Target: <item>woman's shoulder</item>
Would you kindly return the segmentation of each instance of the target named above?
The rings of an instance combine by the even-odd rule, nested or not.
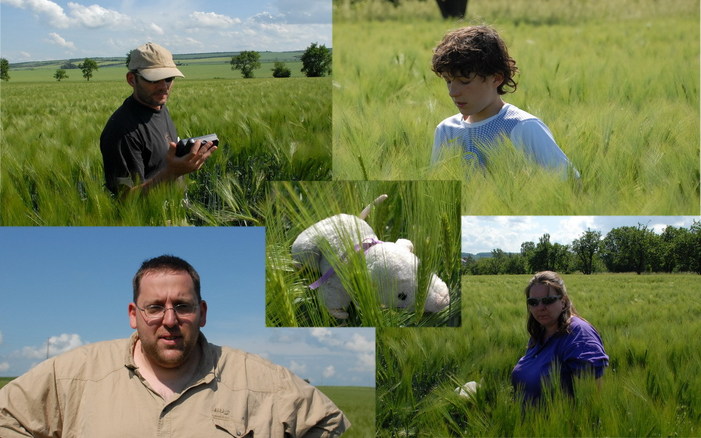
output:
[[[570,337],[576,339],[587,338],[591,337],[600,338],[600,336],[598,332],[594,326],[586,320],[577,315],[573,315],[570,320],[569,329]]]
[[[561,345],[560,354],[563,362],[572,360],[588,362],[597,366],[606,366],[608,362],[608,357],[605,352],[603,342],[593,325],[581,317],[573,316],[570,321],[570,332],[564,339]]]

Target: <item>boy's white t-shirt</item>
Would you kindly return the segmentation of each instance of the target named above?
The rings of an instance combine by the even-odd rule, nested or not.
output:
[[[477,160],[480,166],[485,166],[485,158],[483,150],[499,141],[500,136],[504,135],[510,139],[514,146],[520,149],[529,157],[541,166],[547,168],[560,169],[566,172],[571,165],[567,157],[558,146],[547,126],[536,117],[508,103],[503,105],[499,113],[485,120],[473,123],[467,122],[461,112],[442,121],[436,128],[431,160],[432,165],[437,162],[443,149],[461,146],[466,160]]]

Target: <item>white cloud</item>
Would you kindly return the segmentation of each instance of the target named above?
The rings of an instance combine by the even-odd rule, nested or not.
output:
[[[58,336],[53,336],[48,339],[48,352],[49,358],[71,350],[84,344],[79,335],[77,334],[62,334]],[[45,343],[38,347],[23,347],[20,353],[22,357],[30,359],[45,359],[47,354],[47,343]]]
[[[212,12],[202,12],[196,11],[189,15],[194,22],[194,25],[209,27],[219,27],[224,28],[233,26],[241,23],[241,20],[237,18],[233,18]]]
[[[48,34],[50,38],[49,41],[50,42],[59,46],[62,47],[72,50],[76,50],[76,45],[72,42],[67,41],[62,37],[58,34],[53,32]]]
[[[288,368],[293,372],[298,375],[303,375],[307,370],[306,364],[302,364],[292,360]]]
[[[363,353],[372,352],[374,355],[375,348],[375,344],[374,339],[367,339],[362,335],[358,333],[354,333],[350,341],[346,342],[345,347],[349,350]]]
[[[0,372],[5,372],[9,370],[10,366],[11,365],[7,362],[1,362],[0,365]]]
[[[154,23],[149,24],[149,28],[157,34],[160,35],[164,35],[165,33],[163,29],[161,27]]]
[[[315,327],[310,329],[312,336],[313,336],[319,339],[330,337],[332,334],[331,330],[329,328],[319,327]]]
[[[375,346],[374,335],[371,338],[359,333],[353,333],[349,340],[341,341],[337,339],[335,335],[340,335],[340,332],[333,332],[327,328],[311,328],[312,336],[316,338],[320,343],[336,350],[342,350],[354,353],[353,354],[345,353],[349,358],[350,363],[351,356],[356,362],[350,369],[351,371],[362,372],[374,372],[375,368]],[[324,377],[330,377],[334,374],[326,375],[333,367],[329,366],[324,369]],[[335,368],[333,372],[335,375]]]
[[[89,6],[85,6],[77,3],[69,2],[68,5],[71,11],[72,19],[79,24],[89,28],[96,28],[110,26],[118,26],[126,24],[130,21],[129,17],[116,11],[107,9],[95,4]]]
[[[330,345],[338,345],[339,343],[334,337],[333,333],[330,329],[321,327],[310,328],[311,335],[318,341],[323,344]]]
[[[29,9],[37,15],[44,16],[50,24],[59,28],[66,28],[70,25],[70,20],[61,6],[49,0],[3,0],[4,3],[24,9]]]
[[[363,372],[374,372],[376,365],[374,352],[370,353],[362,353],[357,356],[357,361],[355,365],[349,369],[352,371]]]
[[[262,23],[272,23],[282,21],[283,16],[279,15],[275,16],[269,12],[263,11],[251,17],[250,20],[251,22]]]
[[[335,375],[336,373],[335,367],[332,365],[328,365],[330,366],[325,367],[323,371],[323,377],[325,378],[329,378]]]
[[[7,4],[24,9],[29,9],[35,14],[44,18],[49,24],[58,28],[67,28],[73,25],[80,25],[89,28],[94,28],[110,26],[119,26],[127,23],[130,21],[129,17],[116,11],[105,8],[96,4],[85,6],[78,3],[69,2],[68,7],[71,13],[67,14],[59,4],[49,0],[1,0]]]
[[[3,334],[0,330],[0,344],[1,346],[4,340],[3,335]]]

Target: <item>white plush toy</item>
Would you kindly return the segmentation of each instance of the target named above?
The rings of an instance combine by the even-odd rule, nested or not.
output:
[[[413,310],[416,300],[419,259],[413,254],[413,245],[409,240],[399,239],[396,243],[379,241],[373,230],[364,220],[373,207],[386,199],[388,195],[382,195],[364,209],[358,217],[346,214],[340,214],[325,219],[309,227],[300,234],[292,245],[292,257],[299,265],[318,270],[323,275],[309,287],[318,291],[324,303],[332,315],[340,319],[349,318],[346,309],[351,302],[351,298],[336,274],[334,264],[343,263],[349,250],[364,251],[366,263],[370,277],[377,286],[380,295],[379,300],[382,305]],[[437,275],[431,274],[427,299],[423,309],[428,312],[437,312],[448,306],[450,300],[448,287]]]
[[[477,391],[480,387],[479,383],[474,381],[470,381],[460,387],[456,387],[454,391],[456,393],[461,397],[466,398],[472,399],[474,400],[476,396]]]

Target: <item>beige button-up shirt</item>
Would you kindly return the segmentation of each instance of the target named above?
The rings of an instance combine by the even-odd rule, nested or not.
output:
[[[20,436],[97,438],[120,437],[185,437],[336,437],[351,425],[343,413],[322,393],[286,369],[249,353],[211,344],[201,335],[202,360],[192,380],[183,391],[167,403],[143,378],[133,360],[133,348],[138,337],[135,332],[130,338],[91,344],[45,361],[0,389],[0,437],[7,438]]]

